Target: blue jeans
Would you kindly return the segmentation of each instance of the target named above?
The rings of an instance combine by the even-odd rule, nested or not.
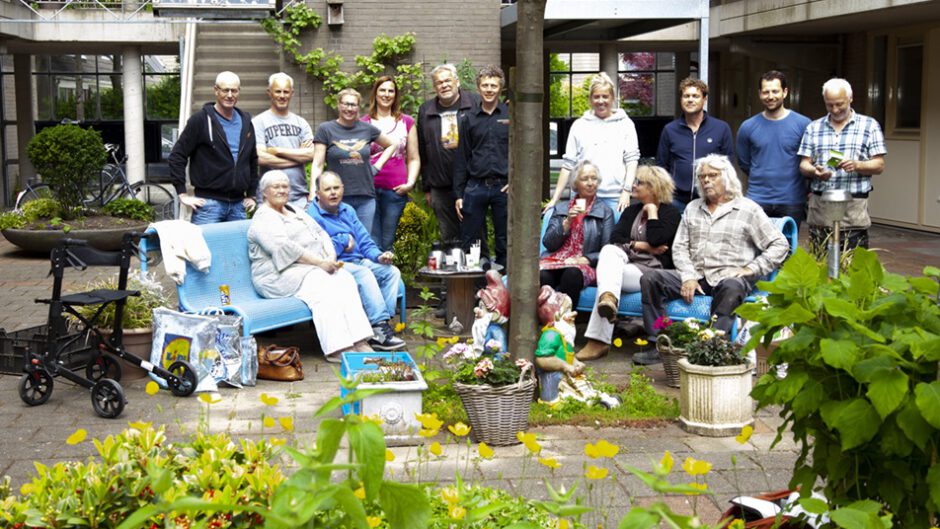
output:
[[[203,206],[198,208],[194,208],[191,218],[191,222],[198,225],[239,220],[243,220],[247,218],[242,200],[232,202],[215,200],[206,198]]]
[[[778,217],[789,216],[799,225],[806,220],[807,211],[805,202],[802,204],[759,204],[768,217]]]
[[[376,209],[377,219],[374,219],[371,234],[373,240],[382,251],[392,251],[396,232],[400,219],[409,199],[408,195],[401,196],[393,190],[376,188]]]
[[[355,279],[364,310],[369,321],[374,326],[386,322],[394,315],[400,286],[400,272],[394,265],[386,265],[366,259],[347,261],[344,267]]]
[[[343,196],[343,202],[351,206],[355,210],[357,217],[364,226],[367,232],[372,233],[376,209],[376,198],[364,195],[356,195],[354,196]]]
[[[495,181],[488,183],[483,182],[478,179],[471,179],[468,183],[464,192],[463,199],[462,248],[468,252],[473,241],[485,236],[485,220],[487,209],[492,207],[495,239],[495,259],[497,263],[505,267],[507,262],[508,195],[500,189],[506,184]]]

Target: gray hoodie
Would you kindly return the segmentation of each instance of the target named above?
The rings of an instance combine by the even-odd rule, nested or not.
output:
[[[580,161],[585,160],[592,162],[598,169],[600,180],[597,195],[604,199],[618,199],[623,189],[630,189],[633,183],[625,181],[626,173],[625,164],[632,161],[638,161],[640,156],[637,133],[633,122],[622,109],[614,109],[610,116],[605,119],[598,118],[592,109],[587,110],[584,115],[572,124],[567,141],[566,149],[563,159],[563,167],[572,172]],[[571,180],[576,177],[572,173]]]

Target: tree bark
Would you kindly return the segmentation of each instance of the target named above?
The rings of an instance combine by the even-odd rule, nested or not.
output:
[[[511,152],[512,182],[509,199],[509,224],[511,231],[508,266],[510,282],[511,314],[509,325],[509,348],[514,358],[533,358],[539,335],[539,323],[536,316],[536,304],[539,285],[538,276],[538,265],[540,222],[540,199],[542,195],[543,165],[543,111],[544,89],[543,66],[543,23],[546,0],[519,0],[517,4],[516,69],[511,132]]]

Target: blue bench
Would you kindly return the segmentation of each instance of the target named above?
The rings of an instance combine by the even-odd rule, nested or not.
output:
[[[187,263],[184,283],[177,286],[180,311],[196,312],[212,308],[221,308],[224,312],[239,315],[242,319],[243,336],[311,321],[312,315],[304,301],[292,297],[271,299],[261,297],[255,290],[252,283],[247,234],[251,221],[246,220],[205,225],[201,226],[204,238],[211,253],[211,266],[207,273],[200,272]],[[158,236],[153,230],[148,230],[147,236],[141,240],[141,249],[144,254],[160,251]],[[405,321],[405,285],[401,281],[399,295],[401,322]],[[229,286],[230,305],[221,305],[219,286],[224,284]],[[141,271],[147,271],[147,260],[141,260]]]
[[[678,299],[667,302],[665,308],[669,318],[676,321],[693,318],[705,321],[710,320],[710,311],[712,300],[712,296],[696,295],[691,303],[687,303],[682,299]],[[639,292],[621,294],[618,315],[622,317],[629,316],[642,317],[642,307],[641,296]],[[795,221],[790,217],[770,218],[775,226],[782,231],[790,245],[790,254],[796,251],[798,240],[798,227]],[[597,295],[597,286],[589,286],[582,290],[578,304],[574,309],[580,312],[592,312]],[[549,223],[551,212],[543,216],[541,228],[541,239],[544,235]],[[772,281],[776,277],[777,269],[761,279]],[[755,301],[760,292],[756,291],[745,301]],[[544,253],[547,249],[540,243],[540,253]],[[615,211],[615,222],[619,220],[620,213]],[[736,326],[732,331],[732,339],[736,334]]]

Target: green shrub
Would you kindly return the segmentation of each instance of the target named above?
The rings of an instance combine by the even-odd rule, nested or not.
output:
[[[745,363],[745,359],[740,353],[739,349],[724,333],[712,332],[708,334],[700,335],[700,339],[691,341],[686,348],[688,362],[696,365],[717,367],[739,365]]]
[[[111,216],[147,222],[153,221],[155,215],[154,208],[150,205],[142,201],[131,198],[120,198],[112,201],[104,206],[103,211]]]
[[[25,227],[27,223],[25,216],[20,212],[9,211],[0,214],[0,230],[13,229],[21,229]]]
[[[62,216],[62,208],[60,204],[56,199],[50,198],[40,198],[31,201],[22,206],[23,214],[27,221],[32,222],[41,219],[50,219]]]
[[[62,217],[68,220],[75,217],[81,210],[84,197],[84,191],[90,182],[99,177],[101,170],[107,160],[107,154],[100,133],[90,128],[84,129],[75,125],[58,125],[53,127],[45,128],[30,140],[27,146],[27,154],[44,182],[49,186],[62,208]]]
[[[135,270],[129,275],[127,289],[139,291],[141,295],[128,297],[125,303],[122,320],[122,324],[124,329],[137,329],[151,327],[153,322],[153,309],[170,306],[169,300],[161,284],[150,276]],[[99,328],[113,328],[116,312],[116,304],[112,303],[107,305],[102,308],[97,305],[89,305],[76,307],[77,312],[87,319],[92,319],[100,307],[102,311],[95,322]],[[87,284],[85,290],[95,290],[99,289],[112,290],[117,289],[118,277],[113,277],[101,279]]]
[[[436,233],[433,222],[433,216],[426,212],[412,200],[406,206],[398,225],[393,250],[396,257],[395,263],[401,272],[403,280],[407,283],[411,283],[420,268],[426,265],[427,259],[430,252],[432,243],[435,239]]]

